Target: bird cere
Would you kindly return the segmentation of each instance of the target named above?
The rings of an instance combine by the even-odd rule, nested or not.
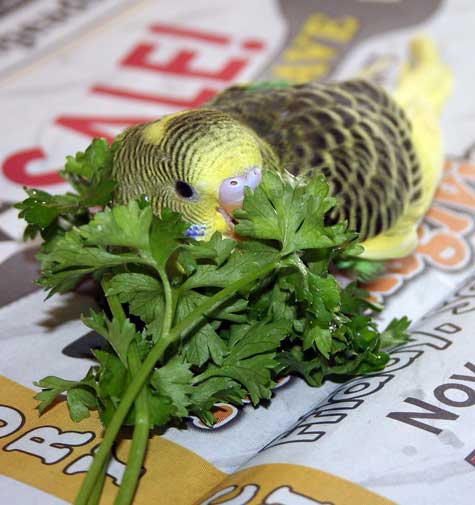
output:
[[[62,173],[75,190],[62,196],[27,189],[28,197],[16,206],[28,224],[25,237],[43,236],[40,283],[51,295],[71,290],[91,275],[101,286],[106,299],[104,310],[92,312],[83,322],[104,337],[104,348],[92,350],[97,361],[84,378],[73,381],[48,376],[37,382],[40,413],[49,408],[58,396],[65,393],[72,419],[78,422],[97,411],[106,432],[76,500],[75,504],[98,504],[110,453],[122,425],[134,426],[133,441],[116,503],[131,504],[138,485],[150,430],[196,416],[209,425],[214,424],[213,407],[218,401],[241,405],[248,398],[254,406],[271,397],[277,380],[289,374],[300,375],[310,386],[319,386],[327,379],[363,374],[383,369],[390,357],[384,350],[408,340],[408,318],[395,319],[381,332],[371,314],[379,310],[356,280],[343,288],[331,273],[335,267],[351,266],[362,279],[377,271],[381,260],[406,256],[417,246],[417,227],[430,203],[441,173],[443,151],[438,117],[451,87],[451,77],[429,39],[419,38],[411,45],[412,61],[404,68],[398,88],[391,94],[364,79],[325,84],[311,82],[304,84],[262,83],[233,86],[203,106],[126,129],[112,145],[96,138],[85,151],[69,157]]]

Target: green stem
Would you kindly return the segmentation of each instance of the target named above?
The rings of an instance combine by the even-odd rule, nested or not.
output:
[[[174,309],[176,305],[176,301],[174,301],[170,283],[167,275],[165,271],[162,267],[158,266],[156,268],[160,276],[163,286],[164,290],[165,302],[165,311],[164,318],[162,324],[162,335],[169,333],[172,323],[174,315]]]
[[[150,426],[149,412],[146,389],[142,388],[135,401],[136,410],[133,437],[126,468],[114,505],[128,505],[132,503],[140,476],[148,442]],[[136,343],[132,342],[129,348],[128,355],[128,360],[130,372],[133,378],[139,369],[141,364]]]
[[[117,320],[121,325],[126,319],[126,315],[120,302],[117,296],[113,296],[107,295],[107,291],[110,286],[110,279],[102,279],[101,284],[103,290],[108,302],[113,318]]]
[[[135,494],[146,453],[148,443],[150,427],[150,420],[146,389],[142,388],[135,401],[136,409],[133,437],[126,468],[114,505],[128,505],[132,503]],[[171,287],[164,269],[160,267],[156,267],[161,278],[164,289],[165,301],[165,313],[162,325],[162,334],[169,331],[173,315],[173,308]],[[132,378],[136,375],[140,367],[141,363],[135,342],[132,342],[128,352],[129,368]]]
[[[257,279],[266,275],[275,269],[279,262],[279,260],[275,260],[270,263],[236,281],[220,291],[195,308],[189,315],[174,327],[170,335],[173,340],[190,330],[200,321],[201,316],[216,309],[227,299],[238,291]]]
[[[74,505],[85,505],[95,483],[96,477],[109,454],[115,439],[135,399],[154,368],[157,361],[161,359],[168,345],[179,338],[183,332],[190,330],[200,319],[204,314],[216,308],[235,292],[275,269],[279,260],[275,260],[267,265],[231,284],[214,295],[197,307],[183,320],[170,331],[162,334],[161,337],[151,350],[142,364],[138,372],[128,387],[109,424],[102,442],[86,477]]]
[[[108,460],[103,466],[96,480],[96,482],[92,491],[89,498],[88,505],[99,505],[101,497],[107,470],[107,466]]]
[[[145,454],[149,431],[149,415],[146,394],[143,390],[138,396],[136,400],[136,424],[134,428],[134,434],[130,451],[131,456],[128,461],[126,469],[118,495],[115,502],[124,505],[130,503],[133,498],[137,484]],[[104,277],[101,282],[102,287],[105,294],[114,319],[122,323],[126,320],[126,315],[120,302],[117,296],[107,296],[107,291],[110,286],[110,277]],[[98,505],[103,487],[107,469],[108,459],[107,459],[95,479],[95,483],[93,488],[89,495],[85,497],[88,505]],[[141,365],[136,344],[135,342],[131,342],[128,351],[128,360],[129,368],[132,378]],[[82,487],[78,496],[78,501],[82,490]],[[128,492],[123,492],[126,487]]]

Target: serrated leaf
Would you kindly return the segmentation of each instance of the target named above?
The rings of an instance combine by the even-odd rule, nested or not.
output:
[[[186,246],[186,250],[195,260],[206,259],[212,260],[215,265],[220,266],[229,256],[236,245],[236,241],[228,238],[223,238],[221,234],[216,231],[212,236],[209,241],[194,241]]]
[[[175,356],[163,366],[154,370],[151,379],[151,383],[154,389],[161,395],[169,397],[175,409],[177,416],[183,417],[189,414],[187,408],[190,403],[191,385],[192,374],[190,370],[190,365],[182,360],[179,356]]]
[[[127,370],[119,358],[115,355],[109,352],[96,349],[92,351],[94,355],[99,361],[101,366],[99,370],[98,377],[99,386],[98,393],[101,400],[104,401],[109,398],[117,402],[120,400],[127,383]]]
[[[97,402],[93,393],[82,387],[75,387],[68,391],[67,396],[67,401],[71,418],[74,422],[79,422],[84,419],[90,417],[90,410],[97,410]]]
[[[117,184],[114,180],[103,180],[91,186],[83,195],[80,202],[81,205],[86,207],[99,206],[105,206],[109,204],[112,199],[114,189],[116,188]]]
[[[272,351],[278,348],[281,342],[287,335],[291,325],[290,321],[281,320],[270,323],[263,322],[252,326],[246,326],[244,331],[233,332],[230,342],[230,350],[220,367],[211,366],[195,379],[195,384],[211,377],[229,377],[241,383],[248,390],[252,403],[257,404],[262,398],[269,399],[273,385],[271,370],[276,367],[275,355]]]
[[[288,351],[284,351],[278,355],[278,362],[286,373],[296,373],[300,375],[312,386],[321,386],[324,376],[324,364],[320,355],[313,359],[306,358],[303,351],[300,347],[295,347]]]
[[[266,354],[260,354],[246,359],[234,361],[232,358],[224,361],[222,367],[211,366],[203,373],[195,378],[194,383],[198,383],[211,377],[230,377],[243,385],[249,393],[252,402],[255,406],[262,399],[269,399],[271,395],[271,390],[275,384],[272,380],[271,370],[276,367],[275,353],[268,353]]]
[[[303,349],[306,350],[315,345],[325,358],[329,358],[332,345],[332,338],[331,331],[327,328],[323,328],[318,325],[316,325],[308,328],[303,337]]]
[[[29,197],[14,206],[20,210],[19,218],[24,218],[28,223],[24,233],[24,239],[33,238],[40,233],[45,242],[43,249],[58,237],[64,234],[65,230],[84,224],[90,219],[89,207],[102,206],[106,205],[112,200],[112,196],[116,183],[111,179],[112,163],[113,155],[119,144],[115,142],[110,148],[105,140],[94,139],[84,154],[80,152],[74,157],[69,157],[65,169],[60,172],[64,179],[71,183],[76,192],[57,195],[53,195],[39,189],[25,189]]]
[[[15,208],[20,209],[19,217],[24,219],[29,223],[37,226],[41,229],[45,228],[59,215],[60,211],[58,203],[58,199],[46,192],[41,190],[31,189],[25,189],[29,197],[15,205]],[[64,199],[65,195],[61,198]]]
[[[234,332],[231,337],[229,343],[230,348],[229,355],[225,359],[224,363],[236,362],[258,354],[269,352],[277,349],[284,338],[289,335],[292,323],[288,320],[283,319],[270,322],[265,321],[256,323],[252,326],[248,326],[245,332]]]
[[[157,393],[152,389],[148,388],[147,400],[150,419],[149,421],[151,427],[163,427],[176,413],[176,409],[172,401],[168,396],[164,396]],[[130,417],[133,421],[136,415],[132,412]]]
[[[129,304],[129,312],[140,317],[147,325],[157,318],[160,318],[164,311],[164,304],[162,284],[155,278],[150,275],[138,273],[125,273],[115,275],[110,282],[110,286],[106,293],[107,296],[117,295],[120,302]]]
[[[75,156],[67,156],[67,161],[65,167],[66,172],[84,177],[90,179],[103,167],[109,165],[112,161],[112,153],[107,140],[100,138],[95,138],[84,152],[77,152]]]
[[[89,224],[83,226],[77,229],[80,235],[85,241],[86,245],[115,246],[128,247],[143,251],[149,251],[149,231],[152,220],[152,209],[148,205],[142,209],[137,201],[132,200],[126,205],[116,205],[111,209],[106,208],[104,211],[96,214]]]
[[[89,416],[89,410],[94,410],[97,406],[94,393],[95,385],[91,368],[85,377],[80,381],[72,381],[63,379],[53,376],[48,376],[33,384],[44,389],[34,397],[41,403],[38,406],[39,413],[43,413],[49,405],[53,403],[59,395],[66,393],[71,417],[76,422],[84,418]],[[82,402],[82,406],[77,404]],[[83,410],[86,409],[87,413]]]
[[[411,324],[411,321],[405,316],[399,319],[395,318],[390,322],[386,328],[381,334],[380,340],[381,344],[381,349],[388,349],[405,343],[409,340],[410,336],[409,332],[407,331]]]
[[[90,328],[96,331],[106,339],[111,345],[126,368],[128,367],[128,361],[127,354],[130,343],[139,335],[134,324],[128,319],[120,320],[114,317],[111,322],[104,314],[91,311],[91,314],[89,318],[83,318],[83,322]]]
[[[183,290],[195,289],[199,287],[213,286],[214,287],[226,287],[231,283],[239,280],[246,275],[252,273],[266,265],[277,259],[277,254],[264,256],[253,251],[245,251],[235,249],[230,255],[227,261],[219,266],[212,264],[197,265],[194,273],[182,285]]]
[[[243,209],[234,211],[234,215],[238,221],[235,231],[240,235],[259,239],[278,240],[282,246],[282,254],[289,254],[298,250],[332,247],[346,242],[352,234],[348,234],[343,223],[332,226],[325,226],[324,219],[325,215],[335,204],[335,200],[329,196],[329,188],[323,176],[313,178],[305,185],[298,179],[284,181],[283,177],[271,171],[265,171],[262,182],[253,192],[250,188],[246,188],[246,196],[243,203]]]
[[[183,220],[179,213],[174,212],[168,209],[163,209],[161,213],[160,219],[154,217],[150,231],[150,247],[153,258],[161,267],[165,267],[169,258],[176,250],[180,246],[186,231],[190,225]]]
[[[184,352],[187,360],[192,364],[201,366],[211,359],[215,363],[220,365],[227,350],[227,345],[219,336],[210,324],[205,320],[193,330],[192,334],[187,337],[184,346]],[[176,324],[184,319],[199,305],[205,301],[207,297],[191,290],[183,295],[176,310]]]
[[[190,410],[201,417],[212,408],[215,403],[220,402],[229,402],[235,404],[242,404],[242,399],[246,396],[246,392],[238,382],[228,377],[213,377],[209,379],[192,386],[190,399],[191,403]]]

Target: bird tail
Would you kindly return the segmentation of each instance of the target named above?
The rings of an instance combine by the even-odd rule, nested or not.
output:
[[[415,101],[419,107],[423,106],[431,109],[438,117],[441,113],[444,105],[453,90],[453,75],[449,68],[443,63],[432,39],[426,36],[417,36],[410,43],[408,60],[404,65],[400,73],[398,86],[394,93],[396,99],[404,109],[411,111],[411,106]]]
[[[444,105],[453,90],[453,75],[449,68],[443,62],[432,39],[426,36],[418,36],[411,41],[409,47],[409,57],[400,74],[398,86],[394,92],[393,96],[409,117],[413,127],[412,138],[422,166],[424,195],[417,212],[424,214],[431,202],[434,193],[442,174],[444,158],[444,150],[440,120],[440,116]]]

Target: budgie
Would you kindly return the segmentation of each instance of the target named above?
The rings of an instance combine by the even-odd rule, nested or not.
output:
[[[121,146],[115,155],[113,176],[118,183],[115,197],[120,203],[146,194],[156,214],[165,206],[178,211],[192,224],[187,233],[196,238],[208,238],[216,231],[226,234],[233,228],[232,212],[242,205],[245,186],[255,188],[261,181],[263,170],[286,171],[297,177],[310,178],[323,173],[338,204],[328,217],[329,224],[347,219],[349,228],[358,232],[365,249],[362,258],[380,260],[402,257],[411,253],[417,245],[417,227],[430,204],[442,171],[443,151],[439,119],[442,107],[451,90],[451,73],[441,61],[431,39],[420,37],[412,41],[410,60],[401,73],[398,87],[391,95],[376,84],[361,78],[335,83],[312,82],[286,86],[279,83],[236,85],[229,88],[201,107],[169,115],[152,122],[131,127],[120,134]]]

